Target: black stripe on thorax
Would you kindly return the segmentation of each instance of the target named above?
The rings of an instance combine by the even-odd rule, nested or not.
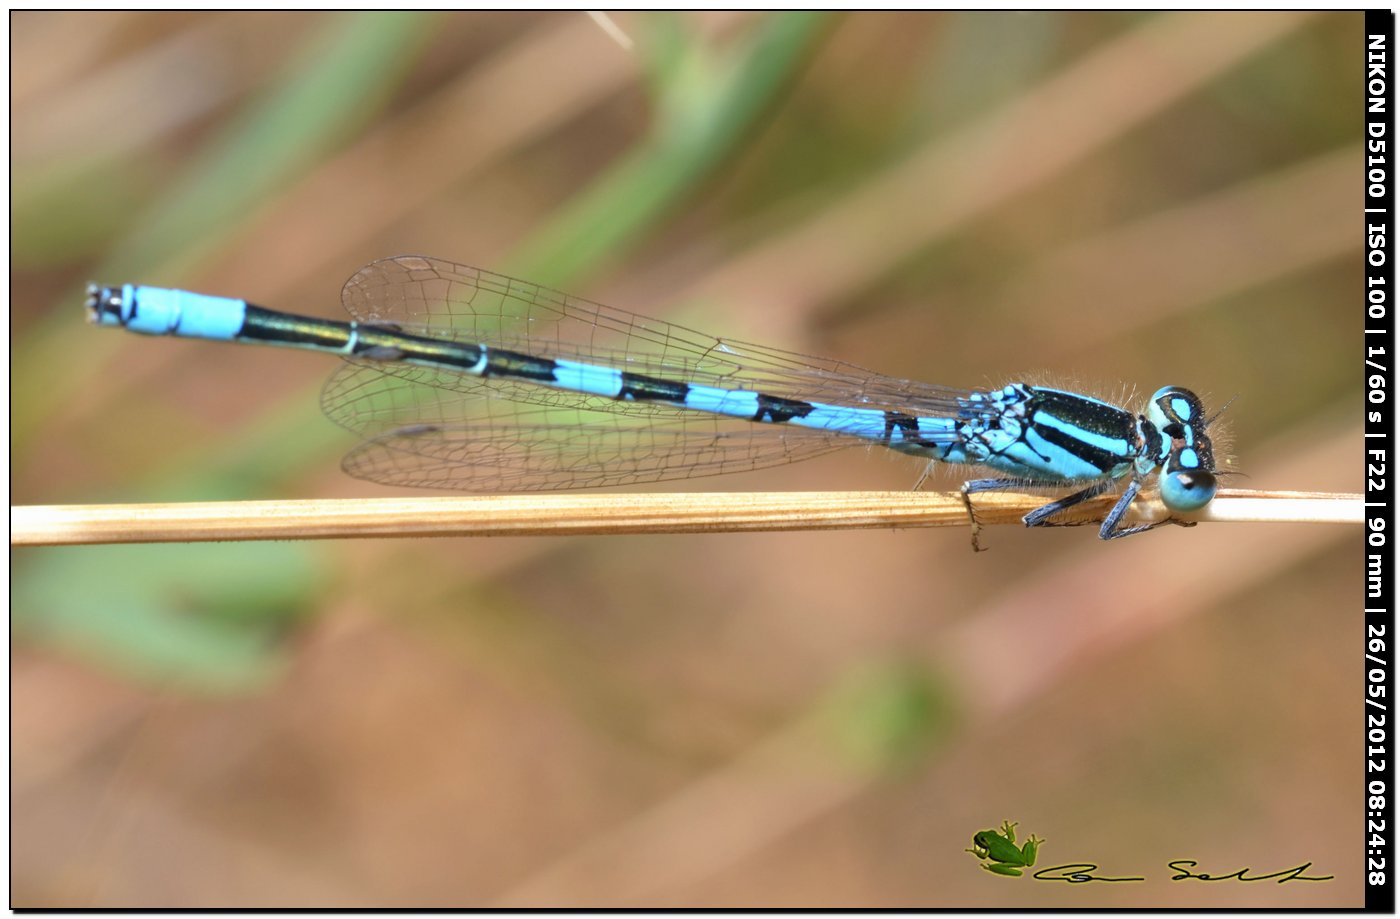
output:
[[[1058,429],[1044,425],[1032,423],[1030,428],[1044,440],[1096,468],[1101,472],[1107,473],[1125,461],[1126,457],[1108,450],[1097,447]]]
[[[1026,406],[1026,416],[1030,421],[1030,428],[1046,441],[1105,473],[1109,472],[1130,457],[1089,443],[1068,432],[1034,421],[1038,414],[1044,412],[1090,434],[1113,440],[1123,440],[1130,455],[1137,436],[1134,415],[1116,407],[1070,393],[1046,389],[1036,389]]]
[[[1082,397],[1075,394],[1045,389],[1036,389],[1026,404],[1026,417],[1034,419],[1038,413],[1043,411],[1056,418],[1064,420],[1088,432],[1108,438],[1133,440],[1135,418],[1132,414],[1116,407]]]

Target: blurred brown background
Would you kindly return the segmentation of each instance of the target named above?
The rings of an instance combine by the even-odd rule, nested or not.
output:
[[[988,531],[989,552],[973,557],[964,530],[630,538],[399,541],[56,549],[12,551],[12,894],[14,906],[1356,906],[1362,901],[1360,531],[1337,526],[1211,525],[1101,544],[1091,529]],[[316,389],[333,364],[321,356],[121,335],[82,323],[82,285],[89,280],[180,286],[333,317],[342,280],[373,257],[420,252],[485,266],[698,327],[955,386],[1043,376],[1112,393],[1184,384],[1229,408],[1240,487],[1360,491],[1360,14],[973,13],[928,15],[614,15],[625,43],[582,14],[12,14],[12,503],[385,495],[336,469],[348,438],[317,414]],[[963,848],[1006,818],[1046,839],[1039,866],[1086,860],[1147,883],[1073,886],[991,876]],[[693,484],[704,489],[910,488],[917,463],[859,449],[797,466]],[[1313,866],[1328,883],[1170,882],[1166,861],[1184,857],[1215,873]]]

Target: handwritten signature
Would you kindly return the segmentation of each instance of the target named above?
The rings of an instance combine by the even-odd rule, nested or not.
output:
[[[1312,862],[1267,874],[1251,874],[1252,868],[1245,867],[1231,873],[1215,875],[1191,870],[1199,866],[1196,860],[1180,859],[1166,863],[1175,872],[1169,880],[1223,881],[1232,880],[1246,882],[1273,880],[1280,884],[1290,881],[1326,881],[1334,879],[1332,875],[1319,877],[1309,876],[1302,873],[1312,867]],[[1065,864],[1038,870],[1032,876],[1037,880],[1056,881],[1074,884],[1093,882],[1144,882],[1146,877],[1134,876],[1113,877],[1094,874],[1099,868],[1097,864],[1085,862]]]

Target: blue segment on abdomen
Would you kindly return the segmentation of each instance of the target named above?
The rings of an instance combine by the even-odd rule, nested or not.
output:
[[[776,422],[811,429],[823,430],[884,443],[890,430],[886,411],[876,409],[862,409],[816,402],[795,402],[806,411],[776,418]],[[764,411],[764,397],[758,392],[692,385],[687,390],[685,407],[710,413],[755,420],[773,420],[773,410]],[[896,427],[889,439],[892,446],[917,441],[917,436]],[[946,427],[939,425],[939,434],[946,438]],[[938,423],[933,419],[914,419],[919,422]]]
[[[224,340],[235,339],[243,326],[247,307],[246,301],[198,294],[185,291],[151,287],[124,285],[122,289],[122,324],[133,331],[149,334]]]
[[[842,433],[857,437],[874,440],[884,440],[886,428],[885,414],[882,410],[859,409],[820,403],[811,403],[811,411],[800,417],[793,417],[789,423],[798,426]]]
[[[759,395],[755,392],[736,390],[730,390],[714,387],[691,385],[686,391],[685,407],[710,413],[751,419],[757,417],[759,409]]]
[[[760,421],[766,420],[805,428],[829,431],[881,442],[885,441],[888,422],[884,411],[876,409],[861,409],[815,402],[792,402],[774,407],[772,398],[753,391],[727,389],[691,384],[687,390],[684,406],[693,410]],[[786,415],[780,410],[797,406],[802,410]],[[764,398],[771,400],[765,412]]]
[[[558,387],[574,391],[616,399],[621,393],[623,384],[621,371],[605,367],[561,359],[555,359],[554,380]]]

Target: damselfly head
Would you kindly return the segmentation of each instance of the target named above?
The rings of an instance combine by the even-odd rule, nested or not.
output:
[[[1154,393],[1147,406],[1147,417],[1164,439],[1167,451],[1159,481],[1159,489],[1163,503],[1173,511],[1193,511],[1204,507],[1215,495],[1217,488],[1213,445],[1206,431],[1210,421],[1199,398],[1192,391],[1179,387],[1167,386]]]

